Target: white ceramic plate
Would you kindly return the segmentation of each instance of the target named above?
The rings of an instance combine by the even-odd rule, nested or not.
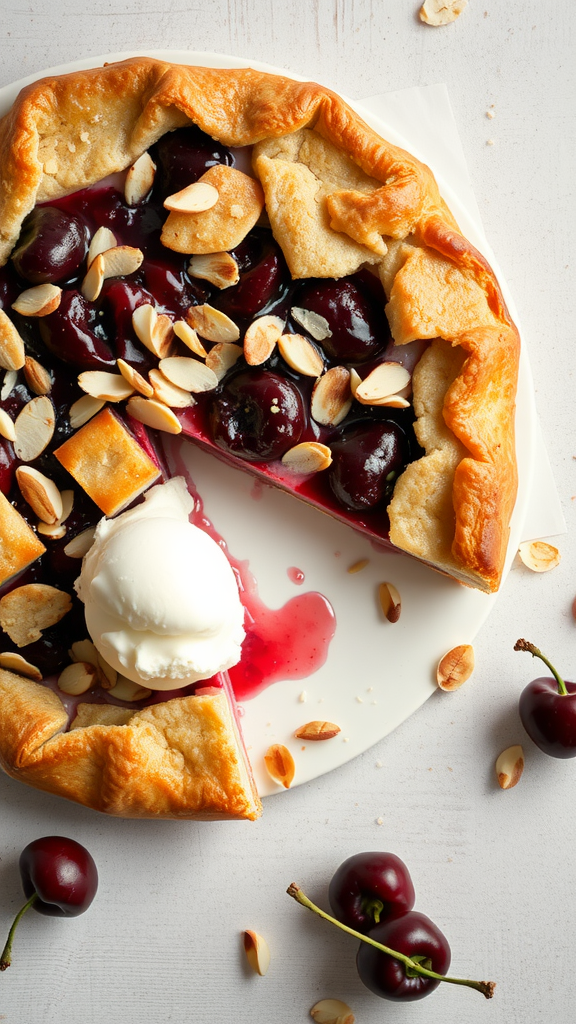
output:
[[[261,795],[282,791],[271,782],[263,766],[263,753],[272,742],[282,742],[292,750],[296,763],[295,784],[303,783],[339,766],[377,742],[410,716],[435,690],[435,668],[440,657],[456,644],[471,643],[497,599],[465,588],[402,555],[378,553],[366,538],[278,490],[264,487],[256,502],[253,477],[228,467],[187,442],[182,447],[188,467],[205,504],[205,510],[237,559],[248,560],[265,604],[275,608],[305,589],[318,590],[332,603],[338,624],[325,665],[306,680],[278,682],[245,704],[243,730]],[[521,361],[517,419],[518,454],[520,481],[518,498],[512,522],[507,569],[519,544],[531,481],[535,412],[529,366],[524,352]],[[175,51],[144,51],[146,55],[179,63],[218,67],[249,67],[289,76],[285,70],[224,55]],[[439,180],[441,190],[467,237],[485,254],[498,274],[493,256],[460,199]],[[341,735],[327,742],[303,744],[293,738],[294,730],[313,718],[339,723]],[[378,609],[377,586],[384,580],[394,582],[402,596],[402,616],[396,625],[386,623]],[[53,68],[43,74],[61,74],[137,55],[133,52],[94,57]],[[374,128],[391,141],[419,155],[413,140],[409,143],[356,103],[351,103]],[[0,116],[9,108],[21,87],[44,75],[37,74],[0,90]],[[304,586],[298,587],[287,577],[289,567],[298,567],[305,575]],[[361,558],[369,558],[369,565],[359,574],[349,575],[346,569]],[[500,274],[499,281],[513,315],[514,307]]]

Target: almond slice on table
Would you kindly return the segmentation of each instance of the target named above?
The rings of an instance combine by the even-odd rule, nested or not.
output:
[[[306,376],[319,377],[324,369],[324,363],[322,357],[309,340],[299,334],[284,334],[279,338],[278,345],[281,354],[287,364],[296,371]]]
[[[63,511],[62,497],[58,488],[54,482],[33,467],[28,465],[18,467],[15,474],[19,488],[25,500],[41,521],[47,524],[55,524],[60,518]]]
[[[171,320],[164,314],[159,315],[154,307],[147,303],[136,308],[132,315],[132,322],[136,335],[145,347],[160,359],[167,357],[173,346],[173,326]]]
[[[115,374],[107,371],[93,370],[80,373],[78,377],[78,385],[90,396],[104,402],[117,402],[125,400],[133,394],[134,390],[133,386],[126,380],[122,374]]]
[[[240,278],[238,263],[228,252],[218,252],[216,253],[198,254],[191,258],[188,268],[189,275],[207,281],[222,290],[237,284]]]
[[[72,428],[77,429],[86,423],[102,409],[105,403],[104,400],[95,398],[90,395],[85,395],[72,404],[69,411],[69,421]]]
[[[311,335],[316,341],[320,342],[332,336],[328,321],[321,315],[313,311],[300,307],[291,307],[291,313],[292,319]]]
[[[335,426],[342,422],[350,410],[352,403],[352,395],[350,385],[350,371],[341,365],[331,368],[317,380],[313,388],[311,400],[311,415],[316,422],[325,426]]]
[[[355,1018],[349,1006],[341,1000],[327,998],[319,1001],[310,1009],[310,1014],[316,1024],[355,1024]]]
[[[22,368],[25,363],[25,351],[24,342],[16,328],[4,310],[0,308],[0,367],[10,370],[16,371]]]
[[[282,458],[282,465],[291,471],[298,474],[310,474],[322,471],[328,468],[332,462],[332,455],[329,447],[319,442],[310,442],[306,441],[298,444],[287,451]]]
[[[534,541],[530,542],[525,542],[519,545],[518,553],[521,560],[525,566],[535,572],[545,572],[551,570],[559,564],[561,557],[559,550],[554,546],[542,541]]]
[[[43,677],[39,669],[16,652],[4,652],[0,654],[0,668],[4,669],[37,681],[41,681]]]
[[[176,356],[163,359],[159,362],[159,368],[169,382],[184,390],[194,393],[200,393],[212,390],[217,386],[218,380],[214,372],[202,362],[191,357],[181,356]]]
[[[474,648],[470,645],[458,645],[452,649],[440,660],[437,670],[437,684],[443,691],[453,691],[459,688],[471,677],[474,669]]]
[[[32,391],[37,395],[48,395],[51,391],[53,382],[51,374],[36,360],[31,357],[26,357],[24,365],[24,375],[29,388]]]
[[[187,408],[195,405],[195,400],[190,391],[181,388],[171,383],[159,369],[152,369],[149,373],[150,382],[153,388],[153,395],[156,400],[171,408]]]
[[[43,536],[46,536],[52,539],[61,539],[66,533],[67,529],[65,523],[72,511],[74,503],[74,492],[70,489],[66,489],[60,493],[62,505],[62,510],[61,514],[54,524],[49,524],[41,519],[37,525],[37,532]]]
[[[209,341],[219,343],[230,343],[238,341],[240,334],[238,326],[227,316],[207,303],[190,307],[187,313],[187,319],[192,328],[203,338]]]
[[[143,153],[127,171],[124,187],[124,194],[127,205],[131,206],[135,206],[147,197],[154,183],[156,170],[156,166],[148,152]]]
[[[218,343],[211,349],[206,358],[206,366],[213,370],[218,380],[221,381],[227,372],[243,354],[243,349],[238,345],[231,343]]]
[[[295,770],[295,766],[293,758],[289,750],[283,744],[274,744],[269,747],[264,756],[265,766],[269,775],[274,781],[288,789],[293,781]]]
[[[495,761],[495,769],[499,787],[505,790],[512,788],[518,783],[522,775],[524,768],[524,753],[521,745],[513,745],[502,752]]]
[[[58,688],[63,692],[69,695],[79,695],[84,693],[97,684],[97,672],[94,666],[86,662],[78,661],[67,666],[60,674],[57,681]]]
[[[87,267],[88,270],[96,257],[117,245],[117,239],[111,230],[107,227],[101,226],[97,230],[93,236],[90,243],[87,256]]]
[[[212,208],[218,202],[219,192],[214,186],[206,182],[198,181],[171,195],[166,198],[163,205],[168,210],[181,213],[198,213]]]
[[[411,375],[400,363],[387,361],[376,367],[357,387],[355,391],[355,398],[363,404],[378,404],[382,405],[398,402],[402,397],[397,394],[410,383]],[[400,408],[410,404],[402,398]]]
[[[94,539],[96,527],[90,527],[78,534],[68,542],[64,549],[64,553],[67,557],[74,558],[82,558],[89,551]]]
[[[4,409],[0,409],[0,435],[10,441],[14,442],[16,438],[15,426],[14,422]]]
[[[57,309],[61,302],[62,289],[52,284],[41,284],[23,291],[12,305],[12,309],[24,316],[41,317],[48,315]]]
[[[173,325],[174,333],[178,339],[182,341],[188,348],[202,359],[206,359],[208,354],[196,332],[185,320],[178,320]]]
[[[117,366],[122,376],[129,385],[145,397],[152,397],[154,390],[151,384],[134,368],[120,357],[117,361]]]
[[[250,324],[245,333],[243,345],[244,356],[248,365],[257,366],[265,362],[272,354],[281,336],[285,324],[284,320],[276,316],[270,316],[266,315],[258,318]]]
[[[4,375],[2,386],[0,390],[0,400],[3,401],[8,398],[17,382],[18,375],[16,370],[8,369]]]
[[[394,623],[399,620],[401,612],[401,598],[398,590],[391,582],[384,582],[379,585],[378,593],[380,606],[384,615],[389,622]]]
[[[300,727],[295,733],[295,738],[311,741],[323,741],[333,738],[341,732],[341,728],[336,724],[324,721],[311,721]]]
[[[14,445],[16,455],[22,462],[30,462],[37,458],[51,441],[55,427],[55,412],[51,400],[45,396],[38,396],[27,403],[22,409],[16,419],[15,424],[16,439]]]
[[[419,12],[419,17],[421,21],[428,25],[435,27],[446,25],[456,20],[464,10],[467,5],[468,0],[425,0]]]
[[[18,647],[23,647],[41,638],[42,631],[57,623],[70,611],[72,604],[70,595],[51,586],[42,584],[28,584],[12,590],[0,600],[0,625]]]
[[[147,426],[172,434],[179,434],[182,430],[181,424],[169,407],[155,399],[147,399],[140,396],[134,396],[129,399],[126,407],[129,414],[135,419]]]
[[[257,933],[250,930],[246,930],[243,935],[243,940],[244,948],[248,962],[254,971],[262,977],[266,974],[270,964],[270,953],[268,945],[265,939]]]

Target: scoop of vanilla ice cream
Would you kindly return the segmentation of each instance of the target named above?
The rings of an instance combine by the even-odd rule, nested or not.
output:
[[[76,590],[85,607],[86,625],[93,642],[106,661],[125,676],[152,689],[165,690],[189,685],[233,666],[240,660],[244,612],[234,574],[224,552],[211,537],[188,521],[193,504],[183,477],[150,488],[143,503],[113,519],[102,519],[98,524],[93,545],[85,557]]]

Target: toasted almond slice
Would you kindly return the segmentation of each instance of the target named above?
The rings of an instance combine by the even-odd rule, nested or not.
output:
[[[178,387],[170,382],[159,369],[152,369],[149,373],[150,382],[153,389],[154,398],[158,401],[171,408],[187,408],[196,404],[191,392]]]
[[[265,975],[269,967],[270,961],[270,953],[268,945],[263,937],[251,930],[245,930],[243,937],[244,948],[248,962],[254,971],[261,976]]]
[[[270,776],[274,781],[288,789],[293,781],[295,770],[295,766],[293,758],[289,750],[283,744],[274,744],[269,747],[264,756],[265,766]]]
[[[61,492],[62,506],[62,512],[58,522],[64,523],[70,515],[74,506],[74,491],[70,489],[66,489]]]
[[[358,399],[362,404],[366,404],[378,407],[403,408],[407,408],[410,406],[410,402],[401,395],[396,394],[394,395],[386,396],[385,398],[377,399],[367,402],[359,397]]]
[[[22,292],[12,305],[12,309],[24,316],[41,317],[48,315],[57,309],[61,302],[62,289],[55,285],[47,283],[35,286]]]
[[[78,383],[83,390],[92,397],[104,402],[117,402],[125,400],[135,391],[122,374],[114,374],[110,372],[97,370],[95,371],[86,371],[79,374]]]
[[[509,789],[514,787],[519,781],[522,775],[524,768],[524,753],[521,745],[513,745],[502,752],[498,757],[495,764],[496,773],[499,785],[503,789]]]
[[[16,371],[24,366],[25,360],[25,353],[24,342],[16,328],[4,310],[0,308],[0,367],[10,370]]]
[[[551,570],[559,564],[561,557],[559,550],[554,546],[542,541],[533,541],[520,544],[518,551],[521,560],[525,566],[535,572],[545,572]]]
[[[306,376],[319,377],[324,369],[324,363],[322,357],[309,340],[302,335],[294,334],[285,334],[280,337],[278,344],[281,355],[289,366],[296,371]]]
[[[3,401],[8,398],[17,382],[18,375],[16,370],[7,370],[4,376],[1,390],[0,391],[0,400]]]
[[[178,320],[173,325],[174,333],[178,339],[182,341],[190,350],[204,360],[207,356],[207,352],[196,332],[185,320]]]
[[[49,394],[52,388],[52,376],[41,364],[31,357],[26,357],[24,367],[24,375],[29,388],[37,395],[45,395]]]
[[[146,399],[140,396],[134,396],[127,402],[127,411],[135,419],[154,429],[160,430],[172,434],[179,434],[182,430],[181,424],[168,406],[154,399]]]
[[[41,521],[50,524],[54,524],[60,519],[63,509],[61,494],[54,482],[32,466],[19,466],[16,471],[17,483],[24,498]]]
[[[448,24],[456,20],[460,15],[467,5],[468,0],[425,0],[419,12],[419,17],[421,21],[430,26],[437,27]]]
[[[153,306],[149,304],[145,304],[136,308],[132,315],[132,323],[138,338],[146,348],[159,358],[164,358],[168,356],[172,348],[173,340],[173,325],[169,318],[164,314],[159,315]]]
[[[123,676],[119,675],[116,683],[108,690],[109,694],[119,700],[130,702],[140,701],[151,696],[151,690]]]
[[[238,283],[240,276],[237,262],[228,251],[195,255],[191,258],[188,268],[188,272],[191,276],[207,281],[221,290],[225,289]]]
[[[401,600],[399,592],[393,584],[388,582],[380,583],[378,594],[380,605],[383,613],[390,623],[394,623],[399,620],[401,612]]]
[[[137,391],[145,397],[152,397],[154,392],[153,388],[138,371],[122,359],[117,359],[117,365],[122,376],[133,389]]]
[[[14,422],[4,409],[0,409],[0,435],[10,441],[14,442],[16,438],[15,426]]]
[[[227,372],[237,361],[243,354],[243,349],[239,346],[232,343],[221,343],[215,345],[210,351],[206,358],[206,366],[213,370],[218,380],[221,381]]]
[[[98,667],[98,653],[96,648],[92,641],[87,639],[73,643],[69,652],[72,661],[77,662],[85,662],[96,668]]]
[[[311,741],[323,741],[333,738],[341,732],[341,728],[337,725],[333,723],[322,721],[310,721],[295,731],[295,738]]]
[[[16,438],[14,445],[16,455],[22,462],[31,462],[41,454],[52,439],[55,426],[55,413],[51,400],[45,396],[38,396],[30,401],[23,407],[15,421]]]
[[[134,206],[144,200],[152,188],[154,181],[156,170],[156,166],[148,152],[144,152],[127,171],[124,187],[124,194],[126,202],[129,206]]]
[[[0,600],[0,625],[18,647],[23,647],[41,638],[42,632],[62,619],[72,607],[72,601],[70,595],[51,586],[43,584],[27,584],[11,591]]]
[[[380,364],[368,375],[356,389],[355,396],[362,404],[373,404],[396,395],[410,383],[411,375],[401,363],[387,361]]]
[[[347,572],[349,574],[355,574],[361,571],[369,565],[369,559],[365,558],[359,560],[348,567]]]
[[[218,201],[220,192],[213,186],[206,182],[197,181],[193,183],[180,191],[167,197],[163,204],[166,209],[181,213],[198,213],[212,208]]]
[[[63,692],[69,695],[79,695],[84,693],[96,685],[97,679],[97,672],[93,665],[82,661],[78,661],[69,665],[60,673],[57,683],[59,689]]]
[[[82,282],[80,290],[83,297],[90,302],[94,302],[100,295],[104,281],[104,258],[103,253],[99,252],[90,263],[86,274]]]
[[[279,317],[266,315],[258,318],[251,323],[245,333],[243,348],[244,355],[247,363],[252,366],[262,365],[272,354],[282,334],[284,327],[284,320]]]
[[[190,357],[176,356],[160,360],[159,368],[169,382],[184,390],[194,393],[200,393],[212,390],[217,386],[218,380],[214,372],[201,361]]]
[[[43,677],[39,669],[24,658],[19,654],[14,652],[5,652],[0,654],[0,668],[4,669],[37,681],[41,681]]]
[[[335,426],[342,422],[350,410],[352,403],[352,396],[350,386],[350,371],[341,365],[331,368],[317,380],[312,391],[311,404],[311,415],[316,422],[325,426]]]
[[[101,226],[95,233],[91,240],[87,256],[87,268],[89,268],[97,256],[114,247],[117,245],[117,239],[111,230],[107,227]]]
[[[124,245],[120,245],[107,250],[102,254],[102,258],[104,266],[104,278],[107,279],[114,277],[127,276],[135,272],[142,264],[144,257],[142,251],[138,248]]]
[[[440,660],[437,670],[437,684],[443,691],[452,691],[457,689],[470,678],[474,669],[474,648],[470,645],[459,645],[452,649]]]
[[[350,368],[350,386],[353,397],[355,399],[358,388],[362,383],[362,379],[358,373],[355,368]]]
[[[58,522],[58,521],[52,524],[48,524],[39,519],[36,528],[38,533],[51,540],[60,540],[66,535],[67,529],[66,525]]]
[[[78,534],[68,542],[64,549],[64,553],[67,557],[74,558],[82,558],[88,551],[92,545],[95,533],[95,527],[90,527]]]
[[[236,342],[241,335],[238,326],[227,316],[207,303],[190,307],[187,313],[187,319],[189,323],[198,333],[201,337],[209,341],[219,343],[227,343]]]
[[[291,307],[291,315],[294,321],[311,335],[316,341],[320,342],[332,336],[328,321],[321,315],[313,311],[300,307]]]
[[[102,409],[105,403],[103,399],[97,399],[90,395],[85,395],[72,404],[69,411],[69,418],[70,424],[73,429],[77,429],[87,422]]]
[[[97,668],[100,684],[104,689],[108,690],[112,688],[116,685],[118,678],[118,673],[116,669],[109,665],[97,649]]]
[[[340,1000],[328,998],[320,1000],[310,1009],[310,1015],[317,1024],[355,1024],[355,1018],[350,1008],[347,1004]]]
[[[319,442],[311,442],[305,441],[291,448],[282,457],[282,465],[292,472],[299,474],[311,474],[324,470],[329,467],[332,461],[332,456],[329,447]]]

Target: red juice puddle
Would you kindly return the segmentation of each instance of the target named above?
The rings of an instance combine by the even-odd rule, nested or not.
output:
[[[303,584],[305,580],[305,576],[304,572],[295,566],[292,566],[287,569],[287,574],[292,583],[299,586]]]

